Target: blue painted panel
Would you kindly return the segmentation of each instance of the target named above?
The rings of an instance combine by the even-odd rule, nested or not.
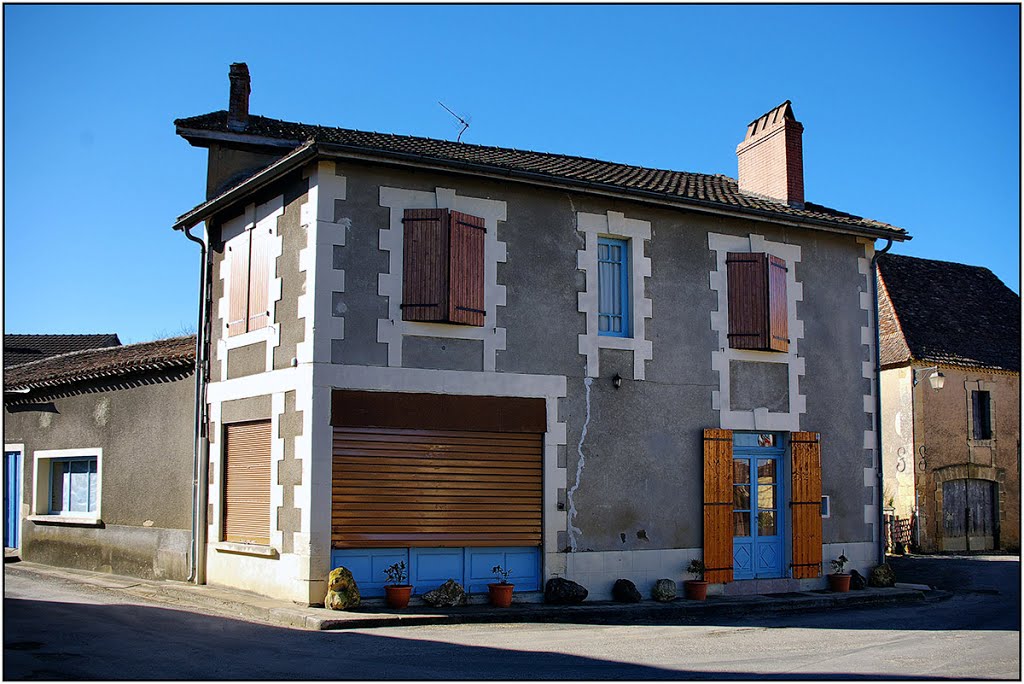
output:
[[[482,593],[487,591],[487,584],[498,581],[491,569],[497,564],[513,571],[508,581],[516,585],[516,591],[535,591],[540,589],[540,547],[498,547],[496,548],[467,548],[467,574],[465,586],[469,593]]]
[[[5,480],[4,495],[4,547],[14,548],[18,546],[19,531],[18,518],[18,497],[20,478],[20,452],[4,452],[4,476]]]
[[[410,553],[410,576],[414,586],[423,588],[419,593],[429,591],[441,585],[449,579],[453,579],[463,585],[465,552],[463,548],[411,548]]]
[[[734,536],[733,571],[734,579],[776,578],[785,576],[786,534],[787,528],[784,455],[782,435],[775,433],[749,433],[735,432],[733,438],[733,460],[745,462],[751,475],[749,508],[750,514],[750,536]]]
[[[387,549],[342,549],[333,551],[331,565],[332,569],[343,566],[351,570],[362,597],[375,597],[384,596],[384,585],[386,581],[384,569],[397,562],[405,562],[409,567],[409,549],[403,548],[391,548]]]
[[[753,563],[753,538],[745,537],[743,538],[734,538],[733,569],[734,580],[753,579],[755,575]]]

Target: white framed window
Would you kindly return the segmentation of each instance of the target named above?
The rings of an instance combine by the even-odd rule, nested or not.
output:
[[[598,335],[631,338],[630,321],[629,254],[629,240],[619,239],[598,236]]]
[[[102,472],[102,448],[87,448],[83,449],[43,450],[33,452],[33,496],[30,520],[38,522],[50,522],[74,524],[98,524],[101,520]]]

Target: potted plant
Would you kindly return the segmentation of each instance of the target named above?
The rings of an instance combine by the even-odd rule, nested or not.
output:
[[[407,583],[406,563],[402,561],[393,564],[384,570],[387,580],[384,586],[387,606],[394,609],[402,609],[408,606],[413,586]]]
[[[508,578],[512,571],[504,568],[499,564],[493,567],[492,570],[499,582],[488,584],[490,602],[492,606],[504,608],[510,607],[512,600],[512,596],[514,585],[508,582]]]
[[[842,593],[850,591],[851,574],[844,572],[845,566],[848,560],[843,553],[838,558],[830,561],[833,570],[832,574],[828,575],[828,584],[831,591]]]
[[[706,599],[708,582],[704,580],[705,566],[702,560],[696,558],[691,560],[687,568],[687,572],[693,575],[694,579],[684,581],[684,594],[687,599],[702,601]]]

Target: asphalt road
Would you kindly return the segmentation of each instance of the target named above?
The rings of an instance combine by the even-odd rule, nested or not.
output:
[[[339,632],[313,632],[268,626],[148,604],[118,591],[6,569],[4,595],[4,679],[774,679],[1020,678],[1020,617],[1019,560],[1003,558],[942,559],[926,570],[945,581],[941,568],[948,567],[961,589],[949,600],[917,605],[667,624],[521,624],[426,626]],[[918,580],[904,567],[900,581]]]

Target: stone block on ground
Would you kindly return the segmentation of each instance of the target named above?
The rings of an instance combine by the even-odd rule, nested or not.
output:
[[[545,603],[557,605],[572,605],[582,603],[587,597],[589,593],[587,589],[578,583],[562,578],[551,578],[545,585],[544,599]]]
[[[344,567],[339,567],[331,571],[328,581],[328,591],[324,600],[325,607],[334,610],[348,610],[359,606],[361,599],[358,587],[350,570]]]
[[[620,578],[614,584],[612,590],[613,599],[618,602],[631,603],[641,602],[642,596],[632,581]]]
[[[453,579],[449,579],[439,587],[422,595],[422,600],[429,605],[435,607],[450,607],[466,605],[467,601],[464,588]]]
[[[872,569],[868,583],[872,587],[894,587],[896,580],[895,572],[888,563],[884,563]]]
[[[675,581],[667,578],[663,578],[656,581],[652,590],[652,598],[657,601],[662,602],[666,602],[674,600],[677,595],[677,585]]]
[[[857,570],[853,569],[850,573],[851,577],[850,588],[852,590],[862,590],[867,588],[867,580]]]

